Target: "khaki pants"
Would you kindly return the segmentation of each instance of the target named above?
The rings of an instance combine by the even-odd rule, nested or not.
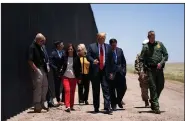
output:
[[[44,72],[44,68],[40,68],[39,71],[32,72],[33,84],[33,101],[35,109],[41,109],[44,105],[44,104],[46,101],[46,96],[48,89],[48,84],[47,75],[45,71]]]
[[[143,101],[148,101],[149,97],[148,94],[149,86],[148,81],[148,77],[146,77],[143,79],[142,79],[139,77],[138,79],[140,83],[141,92],[141,96]]]

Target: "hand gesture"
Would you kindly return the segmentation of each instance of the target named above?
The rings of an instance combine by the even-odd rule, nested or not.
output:
[[[81,84],[81,80],[78,80],[78,83]]]
[[[99,62],[96,58],[93,62],[93,64],[98,64]]]
[[[157,69],[161,69],[161,64],[159,62],[157,65]]]
[[[111,80],[113,80],[113,74],[111,72],[109,78]]]
[[[47,71],[50,72],[50,68],[48,63],[47,66]]]

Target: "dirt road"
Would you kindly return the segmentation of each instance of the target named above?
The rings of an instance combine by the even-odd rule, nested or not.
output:
[[[95,114],[92,113],[93,109],[92,100],[92,91],[90,91],[89,100],[90,105],[87,106],[85,105],[82,106],[78,105],[78,99],[77,90],[76,92],[75,107],[76,111],[70,113],[70,114],[64,111],[66,107],[62,106],[58,108],[54,108],[50,109],[50,111],[46,113],[37,114],[31,113],[32,109],[30,109],[8,120],[9,121],[184,121],[184,84],[176,82],[170,81],[166,81],[165,83],[165,87],[161,95],[160,100],[160,108],[163,113],[159,114],[161,115],[151,113],[151,112],[150,108],[142,108],[144,105],[143,101],[141,100],[141,96],[139,84],[137,80],[137,75],[128,74],[127,77],[127,84],[128,88],[125,96],[123,101],[127,104],[124,106],[124,110],[120,110],[113,112],[113,115],[109,115],[101,113]],[[103,109],[103,99],[101,94],[101,103],[100,110]]]

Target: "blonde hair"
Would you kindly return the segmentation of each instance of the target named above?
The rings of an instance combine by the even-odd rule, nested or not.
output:
[[[86,55],[87,54],[87,50],[85,46],[85,44],[79,44],[77,47],[77,49],[81,49],[85,54]]]

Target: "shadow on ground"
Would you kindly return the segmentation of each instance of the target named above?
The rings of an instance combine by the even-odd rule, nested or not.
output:
[[[81,104],[73,104],[76,105],[83,106],[94,105],[92,104],[87,104],[89,105]]]
[[[150,107],[140,106],[142,107],[133,107],[136,108],[152,108]]]
[[[137,111],[140,113],[155,113],[151,110],[149,111]],[[161,113],[167,112],[165,111],[161,111]]]
[[[117,111],[122,111],[126,109],[124,109],[117,109]]]
[[[113,114],[108,114],[104,111],[100,111],[97,113],[93,111],[86,111],[87,113],[96,114],[100,113],[108,115],[112,115]]]

